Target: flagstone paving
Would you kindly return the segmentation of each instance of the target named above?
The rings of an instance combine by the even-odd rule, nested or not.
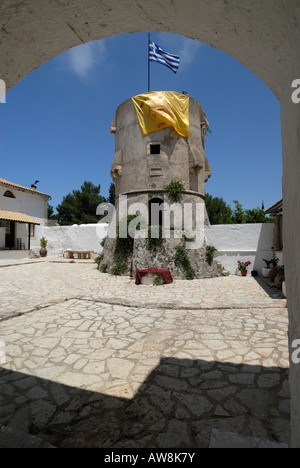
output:
[[[132,448],[209,447],[212,431],[223,431],[287,444],[289,440],[289,407],[287,317],[286,301],[278,290],[254,278],[234,276],[192,281],[175,281],[172,285],[154,286],[136,286],[132,279],[100,274],[93,263],[56,263],[47,261],[2,268],[0,289],[1,305],[0,340],[5,343],[6,361],[0,368],[0,424],[8,431],[22,432],[29,439],[60,447],[127,447]]]

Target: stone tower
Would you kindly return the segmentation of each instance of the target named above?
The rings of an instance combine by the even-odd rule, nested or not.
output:
[[[130,207],[138,203],[147,209],[142,214],[150,226],[159,225],[164,229],[166,221],[164,207],[173,204],[166,186],[178,180],[182,187],[180,203],[175,205],[181,210],[182,218],[189,219],[189,224],[193,230],[197,224],[196,211],[200,206],[202,210],[202,230],[209,221],[206,214],[204,185],[211,175],[211,167],[205,155],[205,140],[208,123],[205,113],[199,102],[186,95],[170,92],[152,92],[126,100],[117,109],[109,130],[115,137],[115,155],[112,163],[111,176],[115,183],[117,223],[121,218],[121,200],[126,199],[126,206],[130,215]],[[132,245],[132,252],[124,258],[129,270],[133,275],[137,269],[154,267],[159,268],[169,268],[174,278],[184,278],[184,272],[175,260],[176,248],[180,245],[187,246],[183,233],[188,234],[180,225],[178,229],[178,218],[171,212],[168,221],[173,234],[158,247],[150,249],[148,239],[135,239]],[[206,263],[205,241],[188,253],[196,277],[216,276],[218,273],[216,265],[211,266]],[[105,265],[105,271],[109,271],[112,265],[124,260],[122,253],[116,249],[115,239],[107,238],[105,244],[100,267]]]
[[[110,127],[110,132],[115,135],[115,154],[112,165],[111,175],[115,183],[117,205],[120,194],[127,195],[129,204],[140,200],[147,204],[154,198],[166,199],[166,192],[165,187],[173,180],[181,180],[185,188],[183,202],[204,202],[204,184],[211,175],[211,167],[205,155],[205,132],[208,128],[208,122],[201,104],[191,97],[186,97],[189,101],[189,138],[181,136],[170,126],[143,136],[135,108],[132,99],[128,99],[119,106]],[[146,93],[148,94],[164,97],[165,92]]]

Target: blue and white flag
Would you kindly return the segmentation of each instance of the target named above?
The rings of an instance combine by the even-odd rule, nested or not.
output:
[[[171,69],[174,73],[176,73],[178,69],[180,61],[180,57],[176,55],[171,54],[165,51],[154,42],[150,42],[149,45],[149,60],[152,61],[156,61],[166,66]]]

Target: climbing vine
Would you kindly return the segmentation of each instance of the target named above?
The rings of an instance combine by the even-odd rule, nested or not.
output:
[[[186,279],[190,280],[194,279],[195,275],[195,272],[190,263],[190,262],[186,249],[182,246],[177,246],[176,249],[175,259],[175,263],[179,264],[181,266],[185,273]]]

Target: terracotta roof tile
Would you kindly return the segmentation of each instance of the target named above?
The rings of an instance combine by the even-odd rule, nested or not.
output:
[[[6,180],[2,178],[0,178],[0,183],[4,184],[10,187],[14,187],[14,188],[26,191],[28,191],[32,193],[39,194],[45,196],[46,196],[51,199],[50,195],[48,195],[44,193],[31,188],[26,187],[12,182]]]
[[[0,220],[11,221],[23,223],[39,225],[40,223],[33,218],[26,214],[17,212],[12,212],[4,210],[0,210]]]

